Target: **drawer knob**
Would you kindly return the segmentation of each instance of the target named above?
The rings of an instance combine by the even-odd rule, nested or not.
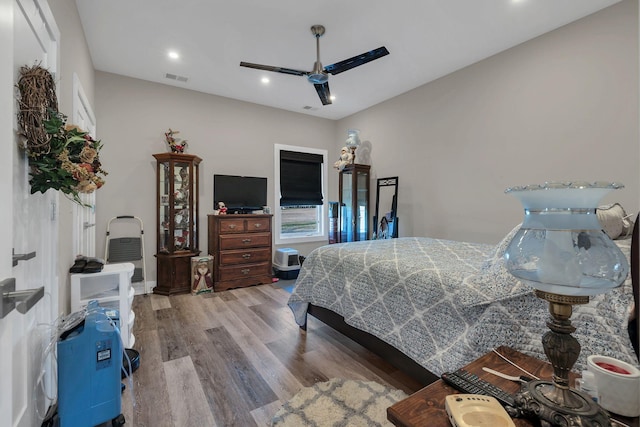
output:
[[[245,238],[247,239],[243,239],[242,242],[246,244],[251,243],[251,239],[249,238]]]
[[[245,259],[247,259],[251,258],[251,254],[244,254],[241,256]]]
[[[228,228],[233,230],[234,228],[235,230],[236,226],[235,224],[230,224],[229,223]]]
[[[263,225],[260,223],[256,223],[253,225],[257,228],[259,228]]]
[[[242,269],[241,272],[244,276],[245,275],[249,274],[250,270],[251,269]]]

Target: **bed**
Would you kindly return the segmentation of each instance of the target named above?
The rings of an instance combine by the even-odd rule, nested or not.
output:
[[[315,250],[305,259],[288,303],[298,324],[305,330],[307,323],[307,314],[311,314],[377,353],[424,384],[432,382],[443,373],[465,365],[495,347],[506,345],[537,358],[546,359],[542,349],[541,336],[547,329],[548,303],[534,296],[532,289],[514,279],[506,270],[502,256],[515,231],[517,226],[497,245],[493,245],[416,237],[346,243],[323,246]],[[577,329],[574,335],[582,345],[581,356],[573,369],[580,370],[586,366],[586,357],[591,354],[604,354],[637,365],[637,336],[630,337],[630,316],[635,316],[634,325],[637,330],[638,312],[637,265],[637,251],[630,257],[632,243],[637,248],[637,225],[633,237],[614,240],[627,256],[634,259],[631,275],[621,287],[592,298],[589,304],[575,307],[572,322]]]

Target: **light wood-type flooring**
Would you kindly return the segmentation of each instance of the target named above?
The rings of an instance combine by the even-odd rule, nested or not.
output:
[[[362,347],[310,316],[307,334],[303,333],[295,323],[291,311],[286,304],[290,293],[274,285],[263,285],[209,294],[162,296],[152,294],[136,296],[133,300],[135,347],[140,353],[140,367],[132,376],[135,406],[131,397],[131,385],[125,379],[126,389],[122,397],[122,409],[127,426],[172,427],[236,426],[241,427],[266,426],[280,406],[302,388],[336,377],[371,380],[411,393],[421,388],[419,384]]]

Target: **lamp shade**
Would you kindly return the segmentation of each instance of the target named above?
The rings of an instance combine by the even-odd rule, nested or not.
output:
[[[349,129],[347,133],[348,133],[348,136],[345,145],[349,148],[353,150],[360,146],[361,141],[359,135],[359,130],[357,129]]]
[[[524,219],[521,227],[508,246],[504,256],[507,269],[513,275],[538,290],[562,295],[589,296],[605,292],[623,283],[629,271],[629,265],[623,253],[602,229],[596,214],[596,209],[603,196],[615,189],[623,188],[622,184],[603,182],[566,182],[560,183],[552,182],[543,184],[509,188],[504,191],[518,198],[524,207]]]

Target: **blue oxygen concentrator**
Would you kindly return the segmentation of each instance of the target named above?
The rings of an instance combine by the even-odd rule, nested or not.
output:
[[[58,416],[61,427],[92,427],[110,421],[114,426],[124,424],[124,418],[121,413],[121,371],[123,351],[119,331],[119,311],[99,306],[98,301],[90,301],[83,321],[79,320],[60,336],[57,343],[58,375]]]

